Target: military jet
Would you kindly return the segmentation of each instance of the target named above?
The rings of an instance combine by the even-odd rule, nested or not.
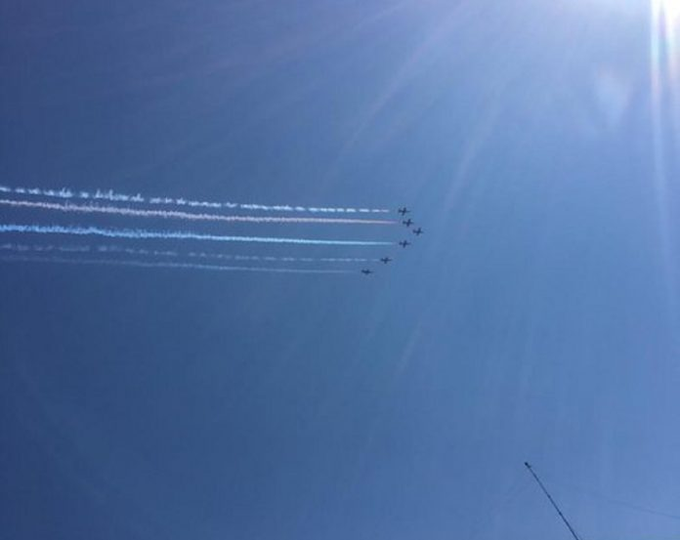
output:
[[[406,207],[402,207],[398,209],[398,212],[403,216],[404,216],[411,211]]]
[[[367,276],[374,273],[372,270],[368,269],[363,269],[362,268],[361,273]]]
[[[402,248],[406,248],[408,246],[412,244],[406,240],[402,240],[404,241],[400,241],[399,244]]]
[[[387,264],[393,260],[389,257],[384,257],[379,260],[384,264]]]
[[[413,233],[417,235],[418,236],[424,233],[425,232],[421,229],[423,228],[418,227],[418,228],[413,230]]]
[[[402,225],[403,224],[407,227],[409,227],[414,223],[412,219],[410,218],[407,219],[402,221]]]

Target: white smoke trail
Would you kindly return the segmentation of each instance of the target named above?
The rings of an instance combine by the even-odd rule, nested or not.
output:
[[[0,250],[5,251],[45,253],[55,252],[70,253],[123,254],[139,256],[180,258],[182,257],[212,260],[277,262],[294,262],[317,263],[321,262],[346,263],[358,263],[373,262],[377,259],[345,257],[304,257],[245,255],[199,252],[194,251],[183,253],[171,250],[153,250],[110,245],[85,246],[71,246],[51,245],[19,244],[6,243],[0,245]]]
[[[65,188],[57,190],[49,189],[0,186],[0,193],[75,200],[103,201],[157,205],[183,206],[195,208],[203,208],[275,212],[341,213],[351,214],[360,213],[389,213],[388,209],[374,208],[332,207],[311,207],[284,205],[272,205],[201,201],[191,200],[180,198],[156,197],[145,197],[139,194],[133,195],[117,193],[111,190],[78,191]]]
[[[146,268],[164,268],[196,270],[253,272],[266,273],[307,274],[327,274],[331,275],[354,274],[354,272],[346,270],[308,269],[257,267],[227,266],[204,264],[164,262],[153,262],[133,260],[99,259],[54,257],[39,256],[1,256],[1,260],[12,262],[34,262],[61,263],[83,265],[104,265],[127,266]]]
[[[0,250],[5,251],[28,252],[39,252],[37,253],[48,252],[77,253],[88,253],[92,250],[90,246],[68,246],[46,245],[35,245],[7,243],[0,245]]]
[[[142,229],[115,229],[87,226],[89,227],[50,225],[46,226],[40,225],[0,224],[0,233],[17,233],[50,234],[84,236],[98,236],[110,238],[136,239],[189,240],[223,242],[267,243],[278,244],[311,245],[348,246],[381,246],[392,245],[392,242],[378,241],[338,240],[329,240],[283,237],[233,236],[202,234],[185,231],[154,231]]]
[[[0,205],[16,208],[29,208],[70,213],[95,213],[133,217],[176,219],[191,221],[229,222],[293,224],[347,224],[370,225],[393,225],[398,222],[391,220],[386,220],[351,218],[303,217],[282,217],[260,216],[226,215],[195,213],[173,210],[153,210],[111,206],[103,206],[90,204],[86,205],[80,205],[69,203],[53,203],[16,200],[0,199]]]

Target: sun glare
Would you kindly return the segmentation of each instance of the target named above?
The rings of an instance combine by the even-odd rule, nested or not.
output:
[[[680,32],[680,0],[651,0],[651,9],[652,67],[656,72],[656,76],[660,76],[662,67],[662,55],[665,56],[665,60],[667,71],[673,83],[677,83],[678,77],[678,54],[680,50],[678,39]]]
[[[680,16],[680,0],[658,0],[658,2],[660,9],[667,20],[672,23],[677,23]]]
[[[667,38],[673,40],[680,24],[680,0],[652,0],[652,15],[656,18],[655,22],[662,25]]]

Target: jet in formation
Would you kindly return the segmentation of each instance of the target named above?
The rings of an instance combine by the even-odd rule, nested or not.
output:
[[[410,228],[416,223],[410,217],[406,218],[406,214],[410,214],[411,211],[408,207],[404,206],[398,208],[397,211],[404,219],[400,222],[412,231],[417,237],[424,233],[423,229],[419,226],[416,228]],[[394,259],[388,256],[385,256],[375,260],[376,262],[380,262],[385,265],[391,263]],[[413,243],[405,239],[396,243],[402,248],[406,248],[412,245]],[[376,272],[368,268],[364,268],[359,271],[364,275],[368,276]]]

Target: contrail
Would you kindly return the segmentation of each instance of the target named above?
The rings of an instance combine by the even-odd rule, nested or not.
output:
[[[312,207],[285,205],[271,205],[225,202],[200,201],[181,198],[155,197],[145,197],[139,194],[132,195],[119,193],[112,190],[78,191],[65,188],[57,190],[49,189],[0,186],[0,193],[36,196],[40,197],[79,200],[102,201],[159,205],[183,206],[201,208],[278,212],[340,213],[352,214],[359,213],[390,213],[389,209],[375,208],[333,207]]]
[[[306,217],[285,217],[230,215],[224,215],[188,212],[173,210],[160,210],[138,209],[126,207],[92,205],[94,204],[81,205],[69,203],[53,203],[16,200],[0,199],[0,205],[18,208],[30,208],[71,213],[96,213],[125,216],[152,218],[175,219],[194,221],[232,222],[294,224],[347,224],[370,225],[393,225],[398,222],[391,220],[348,218]]]
[[[232,236],[194,233],[186,231],[154,231],[142,229],[115,229],[90,226],[86,227],[77,226],[4,224],[0,224],[0,233],[20,233],[51,234],[85,236],[98,236],[112,238],[139,239],[188,240],[223,242],[267,243],[276,244],[354,246],[379,246],[392,245],[392,242],[378,241],[338,240],[330,240],[284,237],[238,236]]]
[[[282,268],[232,266],[186,263],[160,262],[153,262],[133,260],[99,259],[32,256],[2,256],[0,259],[9,262],[39,262],[54,263],[102,265],[130,266],[144,268],[164,268],[219,271],[231,271],[270,273],[305,274],[329,274],[333,275],[348,274],[354,274],[354,272],[346,270],[306,269]]]
[[[56,252],[67,253],[95,253],[100,254],[109,253],[141,256],[182,258],[180,257],[207,259],[239,261],[284,262],[295,262],[316,263],[323,262],[356,263],[371,262],[377,260],[369,258],[339,257],[303,257],[248,255],[229,254],[202,252],[189,252],[183,253],[171,250],[152,250],[140,248],[132,248],[112,245],[108,246],[104,245],[90,246],[86,245],[74,246],[21,244],[0,244],[0,250],[6,251],[44,253]]]

